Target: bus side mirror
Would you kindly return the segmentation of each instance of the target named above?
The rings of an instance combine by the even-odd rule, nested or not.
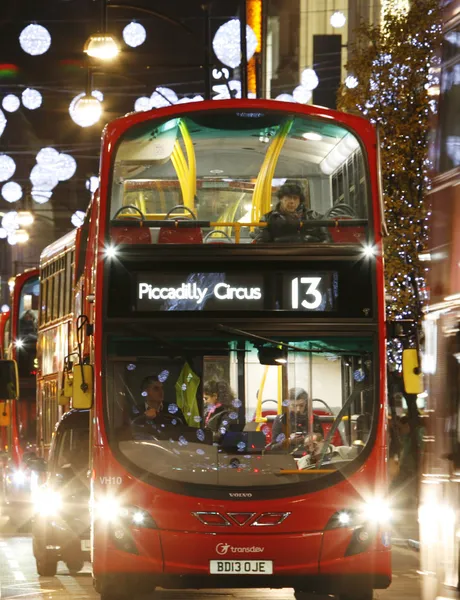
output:
[[[72,397],[73,391],[73,374],[71,370],[64,370],[62,377],[62,385],[59,398],[59,405],[67,405]]]
[[[73,369],[72,394],[72,407],[77,410],[91,409],[93,403],[93,386],[94,378],[92,365],[84,364],[76,364]]]
[[[404,388],[405,393],[418,395],[423,392],[423,381],[418,358],[418,353],[416,349],[403,349],[402,365]]]
[[[18,398],[19,394],[19,384],[17,364],[15,360],[0,360],[0,400],[14,400]]]

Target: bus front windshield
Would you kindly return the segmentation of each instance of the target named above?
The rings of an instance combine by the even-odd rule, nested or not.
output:
[[[110,235],[115,242],[133,243],[131,232],[123,232],[120,221],[126,226],[136,219],[147,221],[141,236],[136,238],[135,243],[354,243],[366,241],[369,196],[364,156],[358,138],[342,126],[330,120],[277,112],[256,112],[234,109],[192,113],[180,118],[149,120],[133,127],[123,136],[115,152],[110,203]],[[169,219],[201,221],[196,231],[182,223],[175,231],[156,223]]]
[[[373,344],[370,338],[322,338],[290,340],[277,340],[277,345],[256,345],[246,340],[187,339],[175,340],[163,348],[159,341],[137,338],[111,337],[108,344],[107,393],[107,420],[110,443],[116,447],[120,459],[129,469],[130,465],[164,481],[176,481],[202,485],[225,486],[280,486],[318,478],[359,463],[359,457],[371,440],[376,411],[374,380]]]

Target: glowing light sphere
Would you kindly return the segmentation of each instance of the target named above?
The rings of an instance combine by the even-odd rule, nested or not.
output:
[[[301,77],[301,85],[307,89],[311,91],[315,89],[319,85],[319,81],[318,77],[316,73],[313,69],[307,68],[302,72]]]
[[[42,95],[38,90],[30,88],[26,88],[22,93],[21,97],[24,107],[30,110],[36,110],[41,106],[42,102]]]
[[[72,216],[71,218],[71,222],[75,227],[79,227],[83,225],[84,219],[86,214],[82,211],[77,210]]]
[[[51,147],[45,147],[38,152],[36,156],[36,162],[41,166],[48,169],[54,168],[57,163],[59,159],[60,153],[55,149]]]
[[[358,86],[359,82],[357,78],[354,76],[350,75],[346,77],[345,82],[346,87],[347,87],[350,89],[356,88]]]
[[[85,185],[86,189],[92,193],[93,193],[98,189],[99,185],[99,177],[94,175],[87,179]]]
[[[0,183],[7,180],[14,175],[16,168],[16,164],[13,158],[5,154],[0,154]]]
[[[292,95],[295,101],[299,103],[305,104],[310,101],[310,100],[312,96],[312,92],[301,85],[298,85],[294,90]]]
[[[9,311],[10,309],[9,305],[5,304],[4,303],[1,307],[1,312],[4,313]],[[0,238],[4,239],[6,236],[7,235],[2,235],[0,232]],[[4,233],[4,230],[3,231]]]
[[[176,93],[172,90],[168,88],[162,87],[158,87],[152,95],[150,99],[152,109],[153,108],[161,108],[173,105],[177,103],[178,99]]]
[[[6,230],[2,227],[0,229],[0,239],[4,239],[6,238],[8,234]],[[1,312],[5,312],[7,311],[3,311]]]
[[[75,174],[77,167],[77,163],[75,159],[69,154],[61,153],[57,162],[56,167],[56,174],[60,182],[61,181],[65,181],[71,178]]]
[[[47,29],[41,25],[31,24],[23,29],[19,37],[19,41],[22,49],[27,53],[33,56],[41,55],[47,52],[51,44],[51,37]]]
[[[78,125],[82,127],[88,127],[93,125],[98,122],[102,114],[102,104],[103,96],[101,92],[95,90],[91,92],[91,97],[87,97],[85,93],[81,93],[72,100],[69,107],[69,113],[73,121]]]
[[[12,112],[16,112],[20,106],[20,101],[18,97],[12,94],[9,94],[3,98],[2,102],[2,106],[5,111],[12,113]]]
[[[134,48],[139,46],[143,44],[146,39],[146,31],[144,27],[140,24],[136,22],[132,22],[124,28],[122,33],[125,43],[129,46]]]
[[[1,190],[1,193],[3,197],[7,202],[12,203],[16,202],[21,199],[23,194],[21,186],[15,182],[11,181],[4,184]]]
[[[8,211],[3,217],[1,223],[2,227],[8,234],[13,232],[20,227],[17,221],[18,213],[15,211]]]
[[[7,240],[10,245],[16,245],[18,242],[17,238],[15,232],[8,234]]]
[[[2,110],[0,108],[0,137],[2,135],[7,123],[7,120]]]
[[[346,22],[346,18],[344,14],[340,11],[336,11],[331,15],[330,19],[330,23],[332,27],[336,28],[340,28],[344,26]]]
[[[286,102],[295,102],[294,98],[292,95],[285,93],[281,93],[283,94],[278,95],[275,99],[279,101]]]
[[[43,190],[36,188],[32,188],[31,193],[32,198],[35,202],[39,204],[43,204],[47,203],[50,199],[52,195],[52,191],[47,190]]]
[[[141,112],[150,110],[152,108],[151,104],[151,100],[149,97],[143,96],[144,97],[139,97],[135,102],[134,106],[134,110],[137,112]]]
[[[240,19],[233,19],[222,25],[217,31],[212,42],[214,52],[219,61],[228,67],[235,68],[239,66],[241,62],[240,27]],[[257,48],[258,42],[256,35],[248,24],[246,30],[247,52],[247,60],[250,60]]]
[[[57,173],[53,170],[44,167],[37,163],[32,169],[30,175],[30,180],[34,188],[41,191],[46,191],[50,192],[58,185],[59,181]]]

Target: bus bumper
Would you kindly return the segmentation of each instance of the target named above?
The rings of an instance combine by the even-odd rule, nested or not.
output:
[[[170,588],[236,588],[259,587],[276,588],[293,587],[303,591],[330,594],[386,588],[391,584],[391,553],[386,538],[379,533],[364,550],[347,556],[354,533],[352,529],[322,532],[272,535],[244,536],[206,535],[199,533],[132,529],[123,540],[120,531],[115,530],[113,535],[96,532],[93,565],[96,589],[106,590],[136,587],[147,592],[157,587]],[[211,560],[269,561],[273,568],[273,574],[231,574],[213,575],[210,571]]]

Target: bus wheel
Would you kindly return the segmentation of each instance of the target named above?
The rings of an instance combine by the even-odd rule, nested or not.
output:
[[[50,577],[55,577],[57,570],[57,560],[54,556],[44,553],[40,558],[36,558],[36,563],[37,571],[39,576]]]
[[[362,592],[354,594],[345,594],[338,596],[338,600],[372,600],[373,598],[373,590],[370,590],[364,593]]]
[[[76,559],[78,560],[74,560],[66,562],[67,567],[71,575],[75,575],[80,571],[82,570],[84,566],[84,562],[81,560]]]

